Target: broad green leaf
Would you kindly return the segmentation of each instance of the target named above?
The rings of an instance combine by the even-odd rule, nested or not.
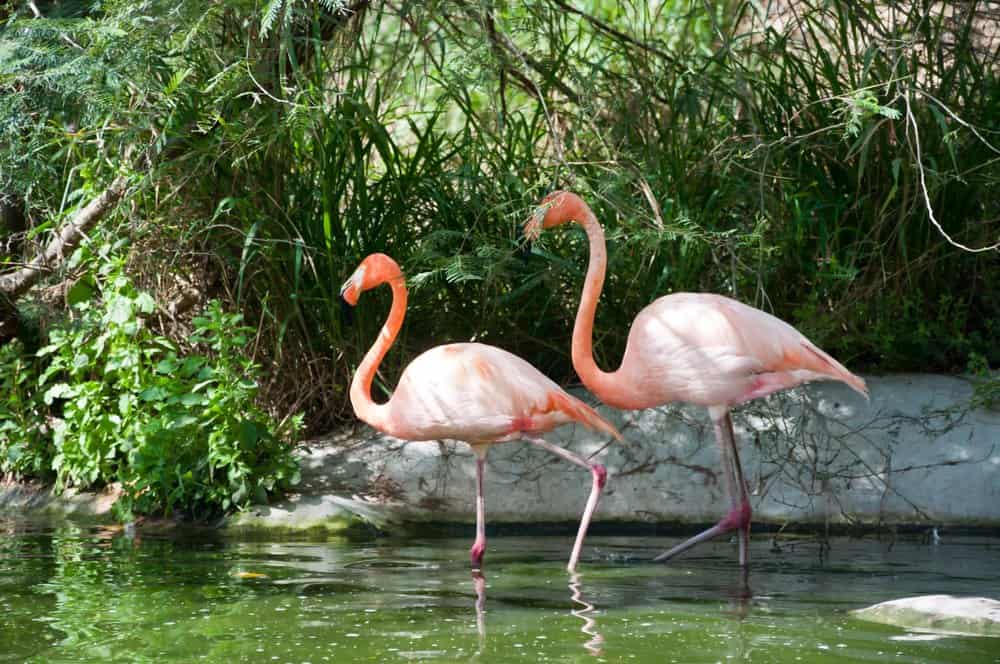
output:
[[[156,303],[152,296],[145,292],[141,292],[135,300],[135,304],[142,313],[147,314],[153,313],[156,308]]]
[[[44,392],[43,396],[43,400],[46,405],[51,405],[55,399],[61,399],[71,397],[75,395],[75,391],[71,386],[66,383],[57,383]]]
[[[130,320],[133,314],[133,301],[125,297],[115,295],[109,304],[107,316],[110,323],[122,325]]]
[[[155,386],[142,390],[139,394],[139,398],[143,401],[147,402],[156,401],[161,401],[170,396],[170,392],[159,386]]]

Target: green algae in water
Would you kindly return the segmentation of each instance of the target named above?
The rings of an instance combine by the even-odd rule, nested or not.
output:
[[[53,528],[0,522],[0,662],[404,662],[408,661],[475,662],[1000,662],[1000,640],[981,637],[944,637],[858,620],[850,611],[884,600],[915,594],[948,593],[959,595],[997,593],[995,562],[1000,540],[968,538],[932,546],[897,542],[891,551],[878,541],[834,540],[830,555],[821,560],[815,547],[799,546],[773,554],[762,541],[753,543],[751,571],[745,580],[735,564],[733,546],[723,541],[663,566],[647,561],[672,543],[666,538],[590,538],[580,573],[573,578],[563,570],[571,537],[491,537],[484,576],[478,579],[466,568],[469,540],[380,540],[368,543],[239,541],[208,532],[182,538],[154,537],[63,525]]]

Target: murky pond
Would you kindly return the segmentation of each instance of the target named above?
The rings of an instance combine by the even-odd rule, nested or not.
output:
[[[241,541],[203,533],[181,537],[126,536],[119,531],[64,525],[53,527],[0,520],[0,661],[71,662],[361,662],[427,661],[538,662],[574,661],[723,662],[1000,662],[1000,639],[935,636],[856,620],[847,611],[878,601],[916,594],[946,593],[1000,596],[1000,539],[948,538],[936,546],[919,542],[835,539],[827,556],[820,558],[817,544],[805,543],[774,552],[763,537],[753,542],[750,576],[745,583],[734,561],[734,547],[722,541],[663,566],[647,562],[675,539],[592,537],[579,575],[573,579],[563,570],[570,537],[491,536],[483,578],[475,578],[467,568],[468,539],[382,540],[366,543],[329,542]]]

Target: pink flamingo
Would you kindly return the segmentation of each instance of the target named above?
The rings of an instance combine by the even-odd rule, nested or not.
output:
[[[617,429],[586,404],[567,393],[524,360],[502,349],[478,343],[454,343],[431,348],[413,360],[405,369],[390,400],[378,405],[371,398],[371,385],[377,368],[398,334],[405,316],[407,293],[402,272],[396,262],[387,255],[376,253],[365,258],[341,289],[341,297],[353,307],[362,292],[388,282],[393,295],[389,316],[379,335],[357,369],[350,388],[350,397],[356,416],[378,430],[398,438],[419,441],[445,438],[466,441],[476,456],[477,521],[476,538],[470,552],[473,569],[480,569],[486,545],[483,482],[485,459],[491,444],[523,439],[577,465],[590,470],[593,482],[568,566],[571,572],[577,563],[588,526],[608,476],[603,465],[590,462],[569,451],[545,441],[539,435],[565,423],[577,422],[621,439]]]
[[[656,561],[667,560],[705,540],[739,529],[739,565],[747,565],[751,508],[735,441],[730,410],[735,405],[813,380],[830,379],[842,381],[867,398],[866,383],[820,349],[790,325],[771,315],[720,295],[701,293],[677,293],[660,297],[643,309],[632,323],[620,369],[606,373],[596,365],[592,351],[593,323],[605,276],[607,257],[603,230],[589,206],[574,193],[557,191],[545,197],[524,229],[529,239],[537,238],[541,231],[572,220],[581,225],[589,238],[590,260],[572,337],[572,364],[584,384],[605,403],[621,409],[642,409],[680,401],[706,406],[714,426],[730,507],[728,514],[712,527],[658,556]]]

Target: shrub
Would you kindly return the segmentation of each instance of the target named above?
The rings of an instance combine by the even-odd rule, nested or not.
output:
[[[225,312],[218,301],[210,302],[201,316],[194,318],[190,346],[205,352],[184,352],[177,343],[153,332],[145,320],[157,307],[150,294],[137,290],[123,272],[121,258],[107,258],[93,283],[96,294],[72,304],[71,316],[49,329],[47,343],[33,357],[22,353],[19,345],[7,345],[0,353],[7,388],[0,434],[0,460],[5,470],[36,476],[51,468],[58,488],[71,486],[90,487],[119,481],[124,494],[116,507],[120,514],[184,511],[199,515],[243,506],[254,500],[260,501],[298,481],[298,470],[289,445],[300,427],[300,418],[291,418],[280,426],[256,404],[258,369],[245,352],[252,329],[242,324],[242,316]],[[71,291],[87,293],[89,287]]]
[[[26,352],[24,344],[21,340],[15,340],[0,347],[0,473],[18,476],[43,477],[51,475],[51,460],[54,454],[50,432],[46,424],[48,410],[38,397],[37,361]]]

